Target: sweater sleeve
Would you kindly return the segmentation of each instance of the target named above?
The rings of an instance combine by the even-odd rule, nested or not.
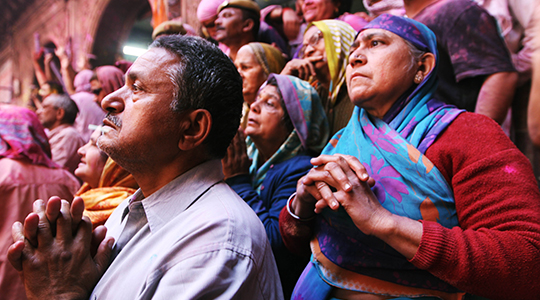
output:
[[[301,221],[293,218],[288,212],[285,206],[281,211],[279,218],[279,226],[283,241],[286,247],[290,252],[300,256],[309,255],[311,254],[310,243],[311,238],[314,232],[315,219],[308,221]]]
[[[251,186],[250,176],[246,175],[237,176],[227,179],[226,182],[237,192],[256,213],[264,226],[271,244],[273,248],[279,248],[283,247],[283,242],[279,227],[279,216],[281,211],[285,206],[288,199],[296,190],[296,185],[298,180],[307,173],[312,166],[309,162],[310,157],[304,156],[300,156],[272,166],[263,181],[260,194]]]
[[[487,117],[470,113],[462,113],[446,130],[427,151],[426,155],[439,169],[447,179],[454,192],[456,206],[460,227],[446,228],[434,222],[423,221],[423,233],[419,249],[411,261],[417,267],[428,271],[458,288],[469,293],[493,299],[531,299],[540,295],[540,284],[537,280],[540,276],[540,193],[529,161],[512,143],[504,134],[498,125]]]

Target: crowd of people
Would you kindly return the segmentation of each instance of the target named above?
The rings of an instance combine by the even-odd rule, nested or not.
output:
[[[3,219],[0,223],[0,296],[10,299],[374,299],[540,299],[540,191],[530,163],[509,138],[510,109],[516,88],[531,85],[528,125],[533,143],[540,146],[540,4],[535,1],[453,0],[362,0],[366,12],[351,13],[351,0],[298,0],[294,1],[202,0],[198,7],[199,30],[173,19],[155,27],[150,48],[133,63],[121,60],[115,65],[94,67],[91,60],[76,73],[65,47],[47,45],[34,54],[33,60],[38,88],[26,108],[7,104],[0,105],[0,188]]]

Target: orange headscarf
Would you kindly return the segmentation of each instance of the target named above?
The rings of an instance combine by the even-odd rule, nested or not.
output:
[[[75,196],[79,196],[84,200],[85,206],[85,210],[84,215],[88,216],[92,222],[94,228],[105,223],[105,222],[119,204],[134,193],[138,189],[138,185],[135,181],[132,175],[115,163],[112,159],[108,158],[103,170],[99,183],[97,188],[92,188],[85,182]]]

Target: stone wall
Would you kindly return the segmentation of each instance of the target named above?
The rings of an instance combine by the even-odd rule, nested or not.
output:
[[[150,6],[154,0],[94,0],[90,1],[76,0],[36,0],[32,6],[27,8],[13,25],[7,38],[0,42],[0,101],[23,105],[28,101],[30,94],[30,88],[34,83],[34,72],[32,64],[32,57],[34,49],[34,33],[38,33],[40,44],[43,45],[49,42],[53,42],[58,46],[64,46],[71,38],[72,58],[72,64],[77,71],[81,69],[86,61],[87,53],[95,54],[98,58],[98,65],[110,64],[115,61],[115,54],[120,53],[123,42],[125,42],[134,23],[140,16],[150,11]],[[169,0],[172,16],[184,15],[186,21],[196,29],[199,25],[196,16],[196,10],[199,0],[191,1]]]
[[[20,81],[20,89],[13,92],[11,102],[21,104],[29,98],[30,87],[34,82],[34,73],[32,63],[32,57],[34,49],[34,33],[38,33],[41,45],[52,41],[57,45],[65,45],[70,36],[73,52],[73,64],[76,69],[80,68],[86,57],[86,53],[91,50],[94,41],[93,39],[102,11],[110,0],[82,1],[65,1],[43,0],[38,1],[24,12],[13,26],[11,35],[5,45],[0,53],[0,69],[4,69],[6,65],[11,65],[11,76],[2,73],[2,77],[12,77],[12,81]]]

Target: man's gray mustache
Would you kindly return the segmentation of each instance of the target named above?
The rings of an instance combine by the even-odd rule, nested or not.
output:
[[[106,119],[113,123],[116,127],[121,128],[122,126],[122,120],[117,116],[111,115],[111,113],[109,113],[106,115]]]

